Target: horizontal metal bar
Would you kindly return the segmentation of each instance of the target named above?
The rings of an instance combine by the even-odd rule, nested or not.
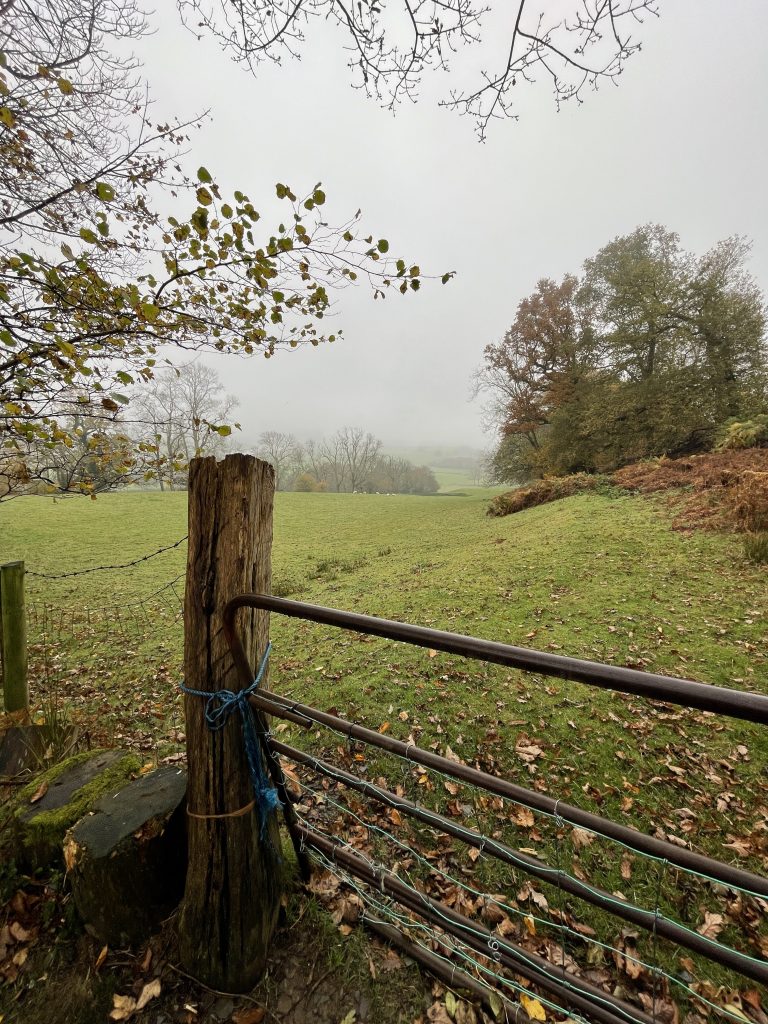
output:
[[[708,940],[700,935],[650,911],[617,899],[609,893],[553,869],[537,858],[512,849],[504,844],[458,825],[442,815],[421,807],[385,789],[320,760],[312,755],[271,738],[270,743],[272,750],[288,758],[373,799],[438,829],[504,862],[565,891],[620,918],[629,921],[756,981],[768,985],[768,962],[760,964],[736,950]]]
[[[372,918],[365,912],[362,919],[365,926],[387,942],[399,948],[402,953],[418,962],[448,987],[456,991],[470,992],[488,1008],[489,1012],[495,1016],[499,1005],[494,1006],[493,995],[500,1001],[504,1017],[504,1024],[533,1024],[532,1020],[525,1012],[519,1004],[512,1001],[489,983],[480,982],[452,963],[407,938],[398,928]]]
[[[256,607],[289,616],[493,663],[679,705],[723,714],[757,723],[768,724],[768,696],[752,692],[736,690],[679,678],[665,676],[558,655],[341,610],[259,594],[236,596],[224,609],[224,627],[231,645],[234,634],[234,614],[241,607]]]
[[[300,824],[297,830],[305,844],[316,849],[354,875],[386,894],[430,923],[439,927],[485,957],[494,958],[494,953],[504,967],[538,985],[562,1002],[584,1013],[601,1024],[654,1024],[653,1019],[641,1010],[612,996],[601,989],[511,942],[498,936],[481,924],[473,921],[424,894],[416,893],[393,874],[385,869],[374,870],[366,860],[317,831]]]
[[[353,739],[381,749],[537,811],[559,818],[572,825],[595,832],[635,851],[669,863],[673,867],[678,867],[708,877],[725,885],[736,886],[768,899],[768,879],[653,837],[532,790],[527,789],[474,768],[458,763],[426,750],[305,705],[293,702],[267,691],[259,690],[248,699],[257,707],[271,715],[281,716],[283,704],[316,723],[332,729]]]
[[[224,630],[244,684],[251,682],[252,672],[233,624],[238,608],[252,607],[499,664],[606,688],[760,723],[768,723],[768,696],[559,656],[284,599],[254,594],[240,596],[229,602],[224,611]],[[263,690],[249,698],[257,709],[307,725],[313,722],[518,803],[595,832],[636,851],[723,883],[768,897],[768,880],[653,837],[456,762],[310,707]],[[425,913],[426,896],[413,896],[406,887],[397,897],[400,903],[446,930],[445,916],[453,920],[462,941],[482,954],[487,951],[472,934],[473,923],[438,903]],[[664,936],[759,981],[766,981],[766,975],[753,960],[725,947],[698,949],[679,935]],[[604,1007],[572,993],[567,991],[559,996],[605,1024],[617,1024],[621,1020]],[[499,943],[501,963],[527,977],[518,955],[539,960],[509,943]],[[357,856],[356,872],[348,863],[348,869],[376,885],[383,886],[384,869],[373,869]],[[314,842],[330,843],[331,854],[339,859],[354,856],[325,837]],[[311,830],[292,822],[295,836],[307,840]],[[648,1022],[646,1015],[629,1007],[632,1020]],[[621,904],[622,910],[647,915],[641,908]],[[627,1005],[613,999],[626,1022]],[[662,935],[663,923],[679,930],[675,922],[657,922],[656,929]],[[454,830],[442,828],[453,835],[463,831],[444,818]],[[534,968],[532,979],[545,986],[541,976]],[[619,917],[628,916],[612,906],[606,908]],[[542,960],[539,969],[550,971],[552,967]],[[270,741],[271,749],[290,747]],[[594,994],[605,1002],[605,994],[596,988]],[[413,808],[426,816],[432,814],[412,804]],[[599,897],[607,897],[600,889],[592,892]],[[392,875],[394,888],[403,885]],[[646,926],[646,920],[628,918]],[[694,934],[681,929],[686,938]]]

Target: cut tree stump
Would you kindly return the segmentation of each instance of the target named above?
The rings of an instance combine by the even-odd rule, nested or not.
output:
[[[89,815],[80,820],[66,835],[63,846],[65,863],[70,877],[75,905],[89,933],[110,946],[136,945],[146,939],[180,902],[184,890],[187,853],[185,811],[186,773],[178,767],[168,766],[149,773],[97,802]]]
[[[123,784],[136,774],[142,765],[136,756],[120,750],[104,750],[77,754],[54,766],[36,778],[20,791],[14,802],[12,820],[15,838],[15,855],[21,866],[31,870],[61,861],[63,839],[66,831],[86,813],[100,797]]]

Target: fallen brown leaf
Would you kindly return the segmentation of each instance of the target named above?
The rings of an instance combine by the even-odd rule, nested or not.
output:
[[[582,848],[590,845],[594,842],[595,838],[594,834],[584,829],[578,828],[574,828],[572,832],[572,843],[575,848]]]
[[[32,934],[22,926],[18,921],[14,921],[10,926],[10,935],[18,942],[25,942],[29,940]]]
[[[724,920],[722,914],[715,914],[707,911],[704,915],[704,923],[697,929],[698,933],[708,938],[716,938],[722,928]]]
[[[148,1004],[151,999],[158,997],[161,993],[161,983],[158,977],[144,986],[140,994],[136,1003],[136,1010],[138,1011],[142,1009]]]
[[[521,994],[520,1000],[526,1012],[531,1019],[541,1021],[546,1021],[546,1014],[544,1008],[540,1002],[534,998]]]
[[[113,1008],[109,1015],[110,1020],[118,1021],[127,1020],[136,1008],[136,1001],[132,996],[113,995]]]
[[[262,1007],[253,1007],[239,1010],[234,1013],[232,1017],[233,1024],[261,1024],[266,1015],[266,1009]]]
[[[427,1018],[430,1024],[452,1024],[451,1018],[442,1002],[436,1002],[428,1009]]]
[[[533,813],[530,809],[520,806],[516,806],[512,813],[512,819],[518,826],[530,828],[534,826],[535,822]]]
[[[30,804],[34,804],[43,798],[47,792],[49,787],[48,781],[42,781],[37,789],[30,799]]]

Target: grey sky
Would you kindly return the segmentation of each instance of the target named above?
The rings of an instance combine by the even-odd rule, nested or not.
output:
[[[211,110],[212,120],[193,136],[190,167],[205,163],[225,188],[241,188],[264,213],[271,207],[275,181],[288,182],[298,194],[321,180],[328,195],[327,218],[333,224],[361,209],[372,234],[389,238],[392,252],[436,273],[456,269],[457,277],[448,285],[426,282],[419,293],[374,302],[363,286],[342,293],[336,308],[347,338],[336,345],[281,354],[272,360],[219,360],[215,364],[228,390],[239,396],[245,444],[267,428],[318,437],[349,423],[370,429],[390,445],[444,443],[484,446],[480,403],[470,401],[470,379],[487,343],[499,339],[539,277],[574,272],[608,240],[652,220],[678,231],[683,245],[699,253],[730,233],[746,234],[755,241],[751,269],[763,287],[768,283],[768,221],[766,137],[768,122],[768,63],[765,58],[768,11],[766,0],[660,0],[661,16],[643,26],[644,50],[628,63],[619,88],[605,86],[582,106],[567,106],[557,114],[547,84],[520,86],[520,121],[495,123],[484,146],[477,143],[471,121],[435,107],[435,84],[445,90],[445,76],[427,84],[420,104],[401,106],[394,117],[353,89],[339,40],[321,23],[312,34],[300,60],[262,68],[256,77],[233,64],[211,39],[199,42],[181,27],[171,0],[152,19],[158,31],[139,46],[159,118]],[[508,5],[499,3],[496,16],[503,18]]]

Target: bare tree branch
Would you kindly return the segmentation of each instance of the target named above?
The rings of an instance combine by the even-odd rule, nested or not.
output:
[[[306,41],[305,29],[317,18],[335,22],[346,35],[347,64],[354,73],[353,84],[391,110],[403,99],[416,100],[425,70],[449,70],[448,58],[461,50],[483,41],[482,22],[494,9],[480,0],[400,0],[387,6],[375,0],[176,0],[184,23],[195,32],[209,32],[237,60],[254,70],[263,60],[279,63],[285,54],[297,57]],[[440,105],[474,118],[479,138],[483,140],[492,119],[516,116],[511,93],[518,81],[534,82],[539,71],[549,80],[557,107],[567,100],[583,101],[585,91],[605,81],[616,82],[627,60],[642,47],[630,32],[649,16],[658,16],[659,0],[572,0],[572,13],[566,17],[551,14],[553,7],[562,11],[562,5],[539,3],[540,13],[533,13],[532,0],[519,0],[513,8],[505,60],[498,71],[481,70],[479,83],[469,88],[454,87]]]

